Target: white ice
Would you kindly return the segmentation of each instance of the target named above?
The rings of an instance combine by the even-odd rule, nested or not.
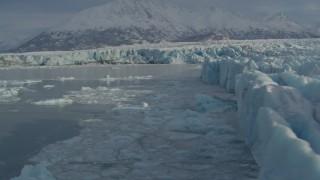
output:
[[[100,81],[104,81],[108,83],[116,81],[126,81],[141,80],[147,80],[152,78],[152,76],[151,75],[145,76],[135,76],[119,77],[112,77],[109,75],[105,75],[107,76],[101,79],[100,80]]]
[[[49,106],[64,106],[73,104],[73,100],[64,98],[59,98],[61,99],[51,99],[43,100],[35,102],[32,103],[36,105]]]
[[[18,101],[21,99],[18,97],[20,88],[0,88],[0,103],[3,103],[8,102],[6,103]]]
[[[64,81],[68,81],[76,79],[75,78],[71,76],[69,77],[58,77],[57,80]]]
[[[38,164],[33,166],[34,165],[28,165],[23,168],[19,177],[12,178],[12,180],[55,180],[54,176],[52,175],[50,171],[47,170],[46,165],[47,167],[47,162],[42,162]]]
[[[7,81],[3,80],[4,81],[0,81],[0,103],[13,103],[17,102],[21,100],[20,93],[28,88],[28,86],[42,82],[39,80],[11,80]]]
[[[44,85],[43,88],[47,89],[51,89],[55,87],[55,85]]]

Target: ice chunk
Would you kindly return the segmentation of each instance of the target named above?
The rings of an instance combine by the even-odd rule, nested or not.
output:
[[[73,100],[69,99],[62,98],[60,99],[50,99],[36,102],[32,103],[36,105],[53,106],[62,106],[71,105],[73,102]]]
[[[114,110],[121,115],[126,116],[139,116],[143,114],[144,112],[148,110],[148,104],[146,103],[147,104],[142,103],[142,106],[122,106],[112,109]]]
[[[223,102],[219,100],[213,98],[213,97],[203,94],[196,94],[196,101],[195,108],[197,111],[204,112],[209,112],[214,113],[219,112],[223,112],[227,107],[226,103]]]
[[[257,66],[254,62],[255,61],[250,61],[249,63],[245,64],[238,61],[228,59],[226,60],[210,61],[206,61],[203,65],[202,76],[201,76],[203,80],[207,83],[216,85],[220,85],[221,87],[226,88],[228,92],[233,92],[235,91],[235,87],[236,75],[241,74],[244,70],[248,70],[251,68],[256,70]]]
[[[220,70],[219,61],[205,61],[202,66],[202,73],[201,77],[206,83],[215,85],[219,84],[219,80],[220,76],[219,77]]]
[[[240,125],[246,137],[246,141],[256,158],[261,167],[260,179],[319,179],[320,175],[320,144],[318,140],[320,136],[320,126],[315,120],[314,106],[306,99],[302,95],[297,89],[285,86],[281,86],[276,83],[267,75],[258,71],[248,71],[238,76],[236,87],[236,93],[238,101],[238,113],[240,117]],[[302,84],[295,80],[291,84]],[[292,80],[290,75],[288,80]]]
[[[51,89],[55,87],[55,85],[44,85],[43,88],[47,89]]]
[[[14,86],[19,86],[30,85],[40,83],[43,81],[41,80],[23,80],[21,81],[10,81],[9,83]]]
[[[151,126],[155,126],[163,124],[167,122],[167,120],[168,122],[167,117],[150,117],[148,116],[144,118],[143,123]]]
[[[38,164],[33,166],[34,165],[28,165],[24,166],[19,177],[12,178],[11,180],[55,180],[55,179],[51,173],[51,172],[46,169],[47,164],[48,163],[44,162]]]
[[[123,80],[124,81],[139,80],[147,80],[152,79],[152,76],[151,75],[145,76],[131,76],[125,77],[115,78],[108,75],[104,78],[100,79],[102,81],[110,82]]]
[[[320,80],[309,77],[303,76],[298,75],[293,72],[283,72],[285,73],[281,73],[273,75],[272,74],[272,78],[280,84],[285,86],[289,86],[293,87],[297,89],[309,100],[313,102],[320,102],[320,96],[319,92],[320,88]]]
[[[144,102],[142,102],[142,107],[144,108],[146,108],[150,105],[148,103]]]
[[[71,76],[69,77],[58,77],[57,80],[61,81],[65,81],[74,80],[75,78]]]
[[[298,73],[301,75],[310,76],[315,76],[320,75],[320,62],[318,61],[313,61],[309,62],[307,61],[303,61],[301,65],[296,68]]]
[[[20,101],[20,97],[18,97],[19,93],[19,91],[23,88],[21,87],[13,87],[11,88],[0,88],[0,103],[10,103]]]
[[[254,145],[253,152],[261,167],[259,178],[262,180],[279,179],[301,180],[301,179],[318,180],[320,176],[320,156],[314,152],[309,143],[299,138],[292,130],[287,122],[273,110],[269,108],[260,108],[257,119],[257,130],[255,136],[258,137]]]
[[[179,132],[194,133],[205,133],[209,132],[213,130],[218,126],[216,125],[221,123],[221,120],[217,120],[209,118],[200,114],[196,112],[191,111],[187,111],[181,116],[177,116],[172,118],[174,119],[172,120],[165,125],[166,129]]]
[[[257,71],[251,71],[240,76],[237,83],[238,112],[240,116],[241,120],[241,126],[245,129],[246,133],[245,133],[248,138],[255,138],[252,134],[253,127],[255,123],[254,119],[256,118],[258,111],[260,107],[269,107],[274,109],[279,113],[287,120],[291,119],[293,125],[297,126],[297,124],[302,125],[301,123],[305,121],[305,123],[312,121],[313,117],[312,112],[313,106],[305,99],[304,99],[298,91],[292,88],[288,87],[283,87],[278,85],[270,79],[267,75]],[[295,119],[296,116],[299,119]]]
[[[71,91],[66,95],[64,95],[64,98],[69,99],[74,101],[72,102],[83,104],[112,104],[123,101],[130,101],[138,94],[147,94],[151,92],[147,90],[122,90],[118,88],[109,88],[100,86],[96,88],[87,87],[83,87],[82,86],[81,91]]]

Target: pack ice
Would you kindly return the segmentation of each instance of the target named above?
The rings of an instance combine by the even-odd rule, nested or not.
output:
[[[259,179],[264,180],[284,180],[288,179],[295,180],[305,179],[312,180],[320,179],[320,128],[319,124],[320,120],[320,79],[319,81],[320,68],[319,47],[315,47],[319,40],[310,40],[308,46],[303,45],[303,41],[298,43],[289,42],[277,45],[279,49],[274,51],[273,47],[264,46],[263,55],[257,56],[257,54],[248,56],[252,51],[241,51],[245,55],[234,58],[228,58],[234,56],[233,52],[225,58],[222,57],[205,61],[203,65],[202,78],[206,83],[218,85],[225,88],[236,95],[238,106],[239,123],[245,137],[247,143],[260,167]],[[261,43],[258,47],[246,47],[249,48],[260,48]]]

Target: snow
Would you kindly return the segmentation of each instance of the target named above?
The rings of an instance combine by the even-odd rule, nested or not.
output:
[[[233,28],[241,30],[246,30],[250,27],[263,27],[262,24],[243,18],[225,10],[216,8],[195,8],[191,9],[175,6],[168,3],[164,3],[160,1],[150,0],[146,1],[136,0],[116,0],[118,1],[113,1],[104,5],[84,10],[79,13],[70,20],[61,25],[50,30],[54,32],[71,31],[76,32],[91,29],[96,29],[103,30],[109,28],[124,28],[137,27],[145,29],[155,27],[164,33],[173,32],[178,35],[184,32],[192,32],[192,30],[205,30],[209,28],[218,29],[229,28]]]
[[[111,28],[118,28],[125,29],[134,27],[146,30],[150,29],[159,31],[163,34],[171,36],[180,36],[184,34],[198,32],[206,32],[222,30],[245,31],[249,31],[253,29],[265,30],[284,30],[294,32],[301,32],[304,30],[295,23],[290,20],[283,14],[277,14],[271,17],[267,17],[259,21],[255,21],[233,12],[215,7],[187,8],[176,6],[168,2],[164,2],[153,0],[116,0],[103,5],[83,10],[72,18],[64,23],[50,30],[52,32],[56,32],[56,34],[53,38],[62,38],[65,34],[60,32],[69,32],[78,33],[82,31],[95,30],[102,31]]]
[[[303,28],[294,22],[288,19],[288,18],[283,12],[279,12],[281,13],[268,15],[267,16],[263,18],[263,22],[265,22],[266,23],[268,27],[275,29],[291,29],[293,31],[303,31]]]

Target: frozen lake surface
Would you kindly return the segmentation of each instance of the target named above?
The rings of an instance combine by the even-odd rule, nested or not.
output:
[[[25,179],[29,177],[52,179],[165,179],[239,179],[256,179],[259,168],[245,144],[237,125],[236,106],[233,95],[226,93],[224,89],[204,84],[200,78],[201,68],[197,65],[110,65],[102,66],[43,67],[18,69],[5,69],[0,71],[0,128],[0,145],[10,151],[20,151],[23,160],[19,161],[26,165],[18,179]],[[9,159],[0,159],[0,168],[7,176],[0,179],[9,177],[18,176],[17,171],[21,171],[22,165]],[[38,134],[33,137],[21,136],[21,132],[25,134]],[[19,164],[14,167],[7,168],[9,162]],[[11,159],[15,155],[8,152],[8,156],[12,155]],[[41,139],[41,143],[33,143]],[[14,140],[14,145],[8,145]]]

